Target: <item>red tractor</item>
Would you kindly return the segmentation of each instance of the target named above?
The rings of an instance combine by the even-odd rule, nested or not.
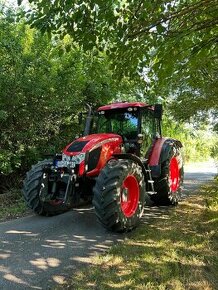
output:
[[[152,203],[158,205],[177,205],[180,196],[183,179],[183,172],[182,145],[180,141],[170,138],[162,138],[161,131],[162,105],[150,105],[140,102],[119,102],[100,107],[93,113],[90,107],[86,120],[86,124],[83,136],[75,140],[64,148],[61,154],[56,154],[53,158],[38,162],[27,174],[24,183],[24,196],[28,206],[36,213],[42,215],[55,215],[66,211],[79,203],[82,199],[88,201],[92,200],[98,219],[105,228],[117,232],[128,231],[136,227],[143,213],[144,205]]]

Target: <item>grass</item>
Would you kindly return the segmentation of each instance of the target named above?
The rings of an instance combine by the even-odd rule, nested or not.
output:
[[[108,253],[93,258],[91,266],[79,269],[72,274],[72,279],[69,279],[66,284],[56,289],[71,289],[86,290],[97,289],[101,290],[112,289],[117,289],[172,290],[213,290],[218,289],[218,237],[217,233],[218,223],[218,180],[203,187],[192,196],[181,203],[177,208],[167,209],[161,209],[162,213],[159,217],[149,219],[149,224],[146,217],[139,228],[132,232],[125,241],[112,247]]]
[[[0,194],[0,222],[4,221],[22,216],[28,213],[28,210],[24,201],[20,190],[18,189],[13,189],[13,190],[5,192],[4,194]]]

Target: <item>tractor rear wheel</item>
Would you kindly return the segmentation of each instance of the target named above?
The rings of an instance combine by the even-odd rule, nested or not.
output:
[[[144,208],[145,190],[145,182],[141,167],[131,160],[121,160],[111,159],[106,165],[97,178],[95,187],[94,188],[94,193],[93,204],[95,208],[96,214],[99,220],[106,229],[116,232],[122,232],[129,231],[136,227],[143,213]]]
[[[60,214],[66,211],[70,208],[69,206],[63,203],[63,199],[53,199],[45,201],[42,200],[41,195],[42,190],[45,185],[45,181],[43,179],[43,168],[46,166],[52,165],[52,161],[47,159],[37,163],[37,164],[32,166],[31,171],[27,172],[26,177],[23,183],[23,190],[24,198],[29,208],[30,208],[36,213],[40,215],[45,215],[50,216]]]
[[[169,153],[168,158],[162,163],[161,168],[161,173],[160,177],[154,180],[154,188],[157,194],[152,196],[152,200],[158,205],[177,205],[181,197],[181,193],[182,189],[184,175],[183,164],[182,156],[180,148],[174,145],[171,149]]]

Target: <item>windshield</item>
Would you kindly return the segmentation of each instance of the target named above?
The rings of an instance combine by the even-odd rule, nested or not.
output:
[[[128,109],[114,110],[102,111],[98,112],[98,116],[97,121],[94,125],[93,129],[93,133],[116,133],[129,140],[138,138],[137,137],[138,131],[138,113],[137,109],[134,111],[128,111]]]

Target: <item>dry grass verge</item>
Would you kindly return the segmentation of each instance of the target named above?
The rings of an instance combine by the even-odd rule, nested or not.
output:
[[[151,218],[148,222],[145,215],[144,221],[139,228],[132,232],[131,236],[123,242],[111,248],[109,252],[104,255],[93,258],[91,266],[78,270],[72,274],[72,278],[63,286],[57,289],[77,289],[86,290],[97,289],[101,290],[112,289],[129,289],[166,290],[170,289],[175,290],[213,290],[218,289],[218,259],[217,255],[218,251],[218,238],[217,234],[218,222],[218,182],[203,186],[197,193],[184,201],[176,208],[163,210],[164,215],[159,215],[159,218]]]
[[[5,194],[0,194],[0,222],[6,221],[12,219],[26,215],[30,212],[29,211],[27,208],[22,196],[21,191],[22,190],[16,189],[10,191],[3,193]]]

